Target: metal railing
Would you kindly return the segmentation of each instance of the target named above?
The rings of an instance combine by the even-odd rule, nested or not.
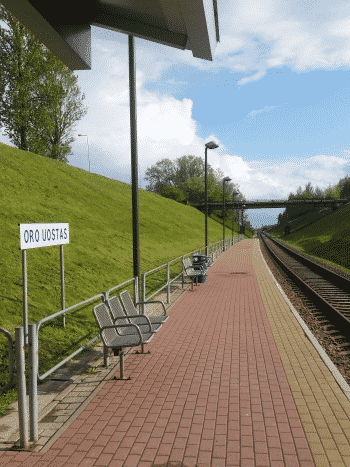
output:
[[[9,355],[9,383],[4,387],[0,388],[0,393],[7,391],[12,385],[13,384],[14,368],[13,350],[14,346],[14,342],[11,333],[5,329],[1,328],[0,327],[0,332],[2,332],[6,337],[8,341]]]
[[[57,317],[67,313],[91,302],[95,301],[100,298],[103,298],[104,294],[99,294],[95,296],[78,303],[53,314],[44,318],[40,320],[35,323],[36,327],[36,333],[38,336],[40,326],[44,323],[49,321]],[[93,343],[100,336],[98,335],[92,339],[71,354],[42,375],[37,374],[37,379],[40,381],[44,380],[45,378],[58,369],[82,351]]]
[[[205,247],[204,247],[178,257],[172,260],[142,274],[142,302],[146,302],[152,298],[164,289],[167,288],[167,303],[170,303],[170,289],[171,283],[175,282],[181,275],[182,278],[181,282],[182,284],[182,289],[184,285],[184,277],[183,260],[190,255],[205,252]],[[167,279],[164,285],[146,297],[146,276],[154,272],[163,269],[161,268],[166,268],[166,275]],[[223,240],[208,245],[209,255],[212,263],[216,260],[219,255],[223,252]],[[182,264],[181,263],[182,270],[180,273],[171,279],[170,278],[171,274],[170,265],[175,262],[181,260]],[[226,250],[231,246],[233,246],[236,242],[237,236],[225,239]],[[141,312],[144,314],[145,305],[143,303]]]
[[[39,361],[38,354],[38,335],[40,326],[44,323],[78,309],[82,306],[100,299],[104,301],[109,297],[110,292],[127,286],[131,283],[134,283],[134,300],[138,303],[138,285],[137,278],[132,278],[127,281],[112,287],[105,292],[94,296],[79,303],[59,311],[36,322],[28,325],[29,363],[29,410],[27,413],[26,385],[25,380],[24,327],[16,327],[16,350],[17,372],[19,417],[20,435],[20,445],[25,448],[28,444],[28,422],[27,417],[29,412],[30,441],[36,442],[38,438],[38,416],[37,383],[43,380],[89,346],[101,336],[99,334],[69,355],[42,375],[39,375],[38,366]],[[183,262],[181,272],[170,280],[170,264],[194,253],[201,252],[206,249],[202,248],[177,258],[143,274],[143,288],[142,292],[145,303],[147,301],[166,287],[168,292],[167,298],[169,304],[170,298],[170,284],[181,276],[183,281]],[[167,279],[165,284],[146,298],[146,276],[152,272],[159,270],[166,265],[167,269]],[[209,246],[209,254],[213,263],[223,250],[223,239]],[[225,240],[226,247],[233,246],[236,242],[237,236]],[[104,347],[104,364],[108,367],[108,349]],[[239,235],[238,241],[245,236]],[[5,335],[10,339],[5,330]]]
[[[19,423],[20,433],[20,445],[25,448],[28,444],[28,423],[27,414],[29,411],[29,437],[31,442],[36,442],[38,438],[38,408],[37,387],[38,381],[41,381],[61,367],[71,359],[89,346],[100,337],[98,335],[90,340],[78,349],[62,360],[41,376],[38,370],[39,359],[38,352],[38,335],[40,327],[42,324],[65,314],[103,297],[103,294],[99,294],[79,303],[48,316],[28,326],[29,374],[29,410],[27,413],[26,385],[25,380],[25,365],[24,342],[24,327],[16,327],[16,350],[17,370],[18,392]]]

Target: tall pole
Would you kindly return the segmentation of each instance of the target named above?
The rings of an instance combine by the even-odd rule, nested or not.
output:
[[[212,141],[205,144],[205,241],[206,255],[209,256],[208,245],[208,226],[207,222],[208,218],[208,195],[207,174],[207,149],[214,149],[220,147],[214,142]]]
[[[90,165],[89,150],[88,137],[87,138],[88,149],[88,153],[89,167],[89,174],[90,172]]]
[[[223,179],[223,249],[225,252],[225,195],[224,191],[225,187],[225,179]]]
[[[24,334],[24,342],[27,347],[28,344],[28,306],[27,285],[27,262],[26,251],[24,248],[22,251],[22,266],[23,288],[23,312]]]
[[[205,243],[206,253],[207,257],[209,253],[208,250],[208,218],[207,220],[208,214],[208,196],[207,177],[207,147],[205,147]]]
[[[137,132],[136,109],[136,76],[135,61],[134,40],[134,36],[130,35],[128,37],[129,51],[129,75],[130,97],[130,113],[131,147],[131,174],[132,196],[132,213],[133,235],[133,270],[134,278],[137,278],[138,286],[138,296],[134,298],[138,301],[140,296],[140,262],[139,239],[139,227],[138,196],[138,167],[137,144]]]
[[[234,236],[233,232],[234,218],[234,208],[231,209],[233,209],[232,214],[232,237]],[[234,204],[234,199],[235,193],[234,190],[232,194],[232,200]]]
[[[222,212],[223,218],[223,248],[224,252],[226,250],[225,245],[225,182],[231,180],[231,178],[227,177],[226,176],[223,180],[223,214]]]

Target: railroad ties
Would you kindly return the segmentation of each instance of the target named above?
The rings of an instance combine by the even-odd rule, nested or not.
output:
[[[304,301],[317,320],[319,326],[332,340],[338,351],[342,356],[350,355],[350,294],[346,291],[350,291],[350,281],[327,268],[314,261],[305,254],[299,254],[284,244],[283,244],[264,232],[260,236],[268,252],[277,263],[288,276],[290,285],[295,293],[302,292]]]

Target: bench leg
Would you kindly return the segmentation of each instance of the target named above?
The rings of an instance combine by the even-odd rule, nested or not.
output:
[[[145,352],[144,349],[144,344],[141,344],[141,352],[139,351],[134,352],[137,354],[150,354],[150,351]]]
[[[119,351],[115,352],[115,356],[116,354],[118,355],[119,353],[120,361],[120,377],[118,378],[115,376],[111,379],[116,380],[128,380],[132,379],[130,377],[124,378],[124,354],[123,350],[117,350]]]
[[[124,379],[124,355],[123,351],[120,351],[119,358],[120,356],[120,379]]]
[[[108,347],[104,346],[104,367],[106,367],[106,369],[109,365],[109,351]]]

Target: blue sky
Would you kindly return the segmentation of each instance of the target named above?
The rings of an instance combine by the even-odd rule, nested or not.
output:
[[[164,158],[172,159],[189,154],[204,157],[204,144],[213,139],[221,147],[208,152],[208,162],[215,168],[219,168],[235,182],[247,199],[280,199],[311,182],[313,186],[323,188],[336,183],[350,171],[349,111],[350,107],[349,71],[350,59],[350,3],[343,1],[296,2],[292,1],[246,1],[218,0],[220,39],[213,62],[193,58],[191,51],[183,51],[139,39],[135,40],[136,48],[137,106],[139,174],[141,187],[145,188],[144,174],[147,167]],[[78,133],[89,135],[91,171],[130,183],[130,139],[128,63],[128,36],[92,26],[92,70],[75,72],[88,112],[76,125],[73,134],[76,138],[72,146],[74,154],[69,157],[69,164],[88,170],[87,137],[77,137]],[[248,216],[254,227],[275,222],[282,209],[248,210]],[[0,142],[11,144],[7,136],[1,135]]]

